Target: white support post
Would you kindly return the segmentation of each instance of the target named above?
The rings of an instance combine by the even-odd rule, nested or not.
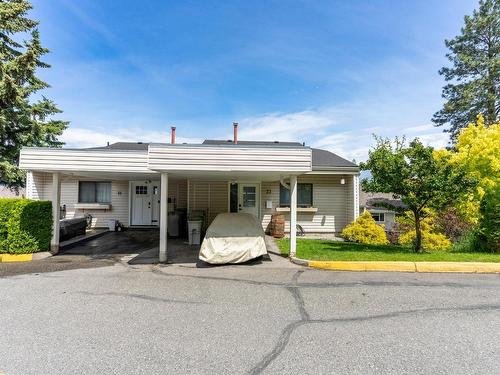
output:
[[[33,172],[30,170],[29,169],[26,173],[26,193],[25,191],[26,198],[31,199],[33,199],[34,193],[33,195],[34,185],[33,187],[34,183]]]
[[[297,221],[297,176],[291,176],[290,179],[290,257],[295,257],[296,253],[296,235],[297,229],[296,231]]]
[[[51,252],[56,254],[59,250],[59,242],[60,220],[60,192],[61,188],[60,179],[60,174],[55,171],[52,175],[52,207],[53,225],[53,229],[51,243]]]
[[[159,262],[163,263],[167,262],[167,247],[168,225],[168,173],[161,173],[160,211],[160,233],[159,256]]]
[[[359,175],[353,175],[353,210],[354,208],[353,217],[353,221],[354,221],[358,218],[359,214]]]

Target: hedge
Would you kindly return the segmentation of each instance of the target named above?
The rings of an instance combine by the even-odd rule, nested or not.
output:
[[[27,199],[0,199],[0,253],[19,254],[30,253],[49,250],[50,242],[52,234],[52,205],[50,201],[35,201]]]
[[[493,252],[500,252],[500,186],[491,189],[486,192],[482,199],[480,208],[481,216],[479,224],[479,231],[481,239],[485,242],[488,249]]]

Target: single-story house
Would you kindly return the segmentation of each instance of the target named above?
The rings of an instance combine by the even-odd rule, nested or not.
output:
[[[234,139],[229,141],[207,140],[200,144],[175,144],[175,128],[172,129],[172,143],[139,143],[120,142],[101,147],[76,149],[72,148],[23,148],[20,154],[20,167],[27,171],[26,192],[28,198],[53,201],[54,230],[51,250],[58,251],[60,207],[64,205],[67,218],[91,213],[94,227],[107,227],[109,219],[115,219],[125,226],[136,227],[160,227],[160,261],[167,260],[167,239],[170,213],[182,210],[189,216],[204,214],[206,227],[220,212],[244,212],[254,214],[266,229],[274,212],[285,213],[287,233],[299,223],[306,233],[338,233],[359,215],[359,167],[331,152],[312,148],[296,142],[263,142],[237,141],[237,124],[234,124]],[[296,231],[290,231],[291,253],[296,253]]]
[[[361,189],[360,192],[360,214],[366,210],[370,212],[377,224],[383,225],[386,230],[392,230],[395,226],[396,210],[390,208],[391,206],[400,209],[404,209],[405,207],[401,200],[394,198],[393,194],[389,193],[370,193],[366,192]]]

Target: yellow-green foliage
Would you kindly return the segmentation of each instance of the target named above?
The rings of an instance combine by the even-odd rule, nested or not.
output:
[[[438,232],[431,216],[428,216],[421,221],[422,243],[423,249],[429,251],[446,251],[451,249],[452,243],[444,234]],[[398,219],[398,225],[403,231],[399,237],[399,243],[402,245],[413,245],[416,238],[414,222],[411,212],[407,212],[406,215]]]
[[[366,211],[358,217],[356,221],[346,226],[342,232],[342,236],[348,241],[366,244],[382,245],[390,243],[389,242],[382,226],[376,224],[376,223],[369,212]]]
[[[500,184],[500,122],[486,126],[482,115],[479,115],[476,124],[472,123],[466,128],[462,129],[457,139],[454,151],[440,150],[435,153],[435,157],[449,156],[450,163],[461,165],[468,171],[469,175],[477,179],[478,183],[477,190],[472,194],[461,199],[459,203],[459,208],[471,222],[477,222],[479,218],[479,210],[480,202],[487,190],[495,190]]]

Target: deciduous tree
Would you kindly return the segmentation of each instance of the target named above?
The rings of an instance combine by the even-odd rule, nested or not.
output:
[[[427,215],[428,209],[441,209],[449,205],[457,196],[473,188],[475,182],[468,177],[463,169],[448,162],[448,157],[434,158],[434,148],[423,145],[417,138],[407,145],[404,139],[397,138],[393,141],[381,138],[376,138],[377,144],[369,153],[369,158],[367,162],[361,164],[361,169],[371,171],[371,178],[362,180],[363,189],[368,192],[392,193],[395,197],[400,199],[413,214],[415,226],[415,240],[414,249],[418,252],[422,252],[422,235],[421,222]]]
[[[472,222],[477,222],[479,218],[479,211],[480,203],[486,191],[491,190],[497,190],[500,185],[500,122],[492,124],[488,127],[485,124],[484,117],[479,115],[476,122],[470,124],[460,132],[454,149],[449,151],[441,150],[436,153],[438,157],[445,156],[449,162],[464,169],[470,177],[475,178],[478,182],[477,188],[460,198],[458,206],[462,213]]]

